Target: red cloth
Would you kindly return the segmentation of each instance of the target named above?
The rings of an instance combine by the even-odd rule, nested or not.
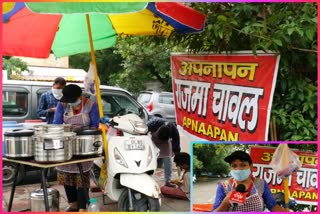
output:
[[[176,198],[187,200],[189,200],[185,193],[179,188],[170,187],[166,186],[162,186],[161,189],[161,193],[166,196]]]

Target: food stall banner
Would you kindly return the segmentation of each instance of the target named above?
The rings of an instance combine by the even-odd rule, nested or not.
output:
[[[250,52],[238,52],[226,55],[222,54],[202,54],[172,53],[171,58],[172,82],[176,113],[176,121],[180,129],[184,130],[186,134],[190,136],[192,140],[227,141],[238,141],[267,140],[270,113],[280,57],[274,53],[265,54],[260,52],[255,56]]]
[[[318,156],[316,152],[303,152],[298,150],[292,149],[299,157],[299,159],[302,164],[302,166],[299,170],[288,177],[290,196],[296,200],[298,204],[313,205],[318,205],[318,195],[317,191],[318,187],[318,172],[317,168],[318,162]],[[264,180],[268,183],[272,193],[275,193],[281,191],[282,193],[284,188],[283,184],[283,180],[277,176],[275,172],[269,164],[271,162],[273,153],[275,152],[276,147],[252,146],[250,148],[250,155],[252,159],[254,168],[253,172],[253,176],[258,177]]]

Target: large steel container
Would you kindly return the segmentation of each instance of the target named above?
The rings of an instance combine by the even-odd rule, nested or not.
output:
[[[44,195],[43,189],[35,189],[37,190],[33,190],[30,194],[30,200],[31,212],[45,212]],[[47,188],[48,195],[49,209],[50,212],[59,212],[60,198],[60,196],[59,191],[53,188]]]
[[[77,133],[76,138],[73,145],[73,155],[80,156],[84,156],[101,155],[102,153],[102,132],[99,130],[86,129],[88,130],[80,130],[75,133]]]
[[[32,140],[32,137],[34,133],[32,130],[20,129],[16,130],[14,130],[8,131],[4,133],[4,143],[5,151],[4,156],[10,158],[26,158],[33,157],[34,155],[34,144]]]
[[[46,135],[34,136],[33,139],[35,143],[35,161],[40,162],[63,162],[71,159],[73,154],[72,149],[73,144],[75,139],[76,133],[70,132],[65,132],[61,135]]]

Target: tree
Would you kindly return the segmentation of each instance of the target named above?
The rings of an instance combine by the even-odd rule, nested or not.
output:
[[[20,59],[12,57],[8,59],[6,58],[2,58],[2,69],[7,70],[8,74],[8,78],[13,79],[20,79],[21,73],[23,71],[28,71],[28,67],[26,63]]]
[[[123,59],[123,71],[115,74],[110,77],[111,83],[125,88],[134,93],[145,89],[145,82],[150,80],[159,81],[163,85],[162,89],[166,91],[172,91],[170,64],[170,56],[171,52],[184,50],[177,46],[173,46],[172,43],[160,37],[155,37],[149,36],[147,37],[125,37],[118,40],[115,53],[120,54]]]
[[[109,80],[110,76],[111,76],[120,71],[122,71],[121,63],[122,59],[120,55],[114,53],[114,48],[108,48],[110,49],[99,50],[95,51],[96,60],[98,73],[101,83],[101,84],[108,85],[112,85]],[[88,70],[90,61],[91,61],[91,54],[89,53],[81,53],[83,54],[79,54],[72,56],[69,57],[70,61],[70,67]]]

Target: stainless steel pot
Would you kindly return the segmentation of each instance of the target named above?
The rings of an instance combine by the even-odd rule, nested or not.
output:
[[[45,212],[44,196],[43,189],[35,189],[37,190],[33,190],[30,194],[30,200],[31,212]],[[48,194],[49,210],[49,211],[54,212],[59,212],[60,198],[60,196],[59,191],[53,188],[48,188],[47,190]]]
[[[76,133],[70,132],[66,132],[59,136],[53,135],[34,136],[33,139],[35,143],[35,161],[40,162],[61,162],[66,161],[71,159],[73,154],[72,151],[72,146],[74,142]]]
[[[20,129],[16,130],[14,130],[8,131],[4,133],[4,141],[5,151],[4,156],[8,157],[9,158],[26,158],[33,157],[34,155],[34,144],[32,140],[32,137],[34,133],[32,130]]]
[[[47,134],[54,135],[63,135],[64,132],[70,132],[71,130],[71,125],[64,124],[62,125],[51,124],[48,124],[44,125],[38,125],[34,126],[35,135],[38,136],[42,136]]]
[[[93,130],[89,129],[87,130],[80,130],[76,132],[77,134],[76,139],[73,145],[73,155],[80,156],[81,156],[102,155],[102,135],[100,130]]]

